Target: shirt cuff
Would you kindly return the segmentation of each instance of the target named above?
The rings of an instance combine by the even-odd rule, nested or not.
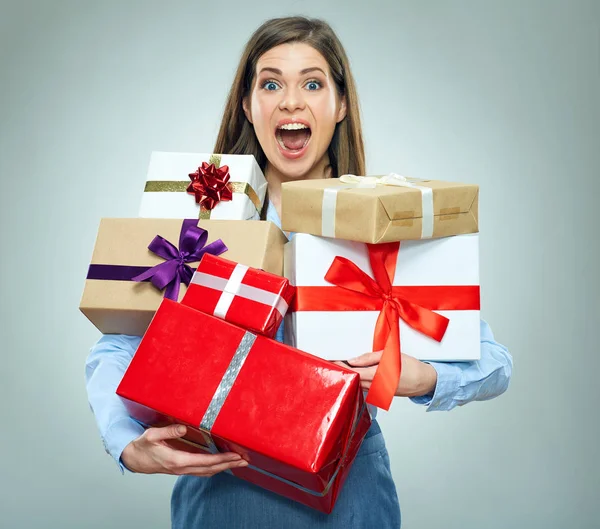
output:
[[[123,463],[121,459],[121,455],[125,447],[132,441],[139,437],[146,429],[133,419],[128,417],[117,421],[109,428],[106,434],[103,438],[103,442],[106,452],[111,455],[118,465],[122,474],[124,474],[124,470],[131,472]]]
[[[421,396],[409,398],[411,401],[417,404],[423,405],[427,407],[426,411],[448,411],[455,407],[457,403],[454,398],[457,394],[457,392],[461,386],[462,378],[462,371],[456,366],[446,363],[426,361],[433,366],[437,373],[437,382],[434,392]]]

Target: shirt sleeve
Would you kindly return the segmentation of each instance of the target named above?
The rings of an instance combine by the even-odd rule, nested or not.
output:
[[[426,406],[428,411],[446,411],[473,401],[483,401],[492,399],[504,393],[508,387],[512,372],[513,360],[507,348],[496,342],[489,326],[485,321],[481,319],[481,355],[480,360],[469,362],[427,362],[435,368],[437,373],[437,383],[434,392],[427,395],[410,398],[413,402]]]
[[[106,452],[114,458],[123,474],[126,468],[121,461],[122,451],[130,442],[138,437],[144,432],[144,428],[130,417],[116,390],[141,340],[141,337],[122,335],[103,335],[91,349],[86,361],[85,372],[86,388],[90,407],[95,416],[96,421]]]

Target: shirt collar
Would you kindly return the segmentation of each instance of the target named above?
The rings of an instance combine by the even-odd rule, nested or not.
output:
[[[275,207],[274,208],[273,204],[269,201],[267,205],[266,220],[272,222],[281,229],[281,222],[278,214]]]
[[[281,222],[278,214],[275,208],[269,200],[267,206],[266,221],[269,221],[273,223],[281,229]],[[293,232],[287,232],[282,230],[289,241],[295,233]]]

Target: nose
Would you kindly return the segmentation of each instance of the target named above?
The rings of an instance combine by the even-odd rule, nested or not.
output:
[[[279,110],[286,110],[290,112],[294,112],[296,110],[301,110],[305,108],[305,102],[301,88],[291,86],[282,91],[282,97],[279,106]]]

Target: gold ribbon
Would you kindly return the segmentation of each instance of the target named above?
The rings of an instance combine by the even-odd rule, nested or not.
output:
[[[154,180],[146,182],[144,192],[185,192],[190,183],[189,181],[167,181]],[[240,193],[246,195],[260,214],[262,204],[256,192],[248,182],[242,182],[230,181],[229,184],[233,193]],[[213,164],[219,169],[221,160],[221,155],[211,155],[209,159],[209,163]],[[200,212],[199,219],[205,220],[210,219],[211,211],[204,208],[200,208]]]
[[[217,154],[212,154],[209,158],[209,164],[211,164],[215,165],[216,168],[220,168],[221,160],[221,155]]]

